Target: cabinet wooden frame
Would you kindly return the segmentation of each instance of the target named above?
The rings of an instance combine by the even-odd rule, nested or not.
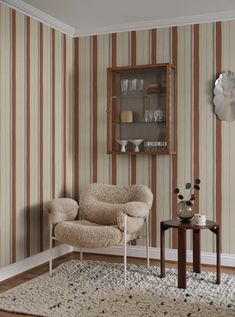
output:
[[[116,67],[108,68],[107,71],[107,154],[130,155],[171,155],[176,154],[177,140],[177,84],[176,82],[177,78],[176,67],[169,63],[163,63],[159,64],[153,64],[132,66]],[[166,127],[165,130],[167,146],[163,149],[159,150],[155,150],[150,152],[140,151],[141,152],[130,151],[122,152],[117,149],[116,138],[117,140],[116,130],[117,124],[123,124],[123,122],[118,123],[116,119],[117,103],[118,98],[114,97],[119,95],[119,99],[121,98],[120,91],[116,88],[120,86],[120,76],[124,74],[128,76],[132,73],[139,72],[158,71],[165,68],[166,70],[166,90],[165,95],[166,99],[165,106],[166,124],[165,122]],[[172,116],[169,102],[173,102],[173,118],[170,117]],[[173,131],[171,131],[171,118],[173,121]],[[174,83],[171,82],[171,76],[174,76]],[[174,96],[171,95],[173,89],[174,91]],[[172,70],[174,71],[174,75],[172,75]],[[169,99],[173,97],[174,101]],[[134,122],[130,124],[135,124],[138,122]]]

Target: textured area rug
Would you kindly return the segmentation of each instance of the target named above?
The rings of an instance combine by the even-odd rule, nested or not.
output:
[[[235,276],[222,274],[221,285],[215,285],[215,274],[204,272],[200,274],[187,273],[187,290],[177,289],[177,271],[173,269],[166,270],[166,275],[164,279],[159,278],[160,271],[158,267],[153,266],[149,268],[137,265],[128,265],[128,275],[127,285],[123,286],[123,265],[103,262],[86,261],[82,263],[76,260],[72,260],[61,265],[53,271],[51,278],[48,273],[18,286],[0,295],[0,309],[14,312],[30,314],[39,316],[62,317],[69,317],[118,316],[122,317],[129,316],[145,317],[156,316],[211,316],[223,316],[227,317],[235,316]]]

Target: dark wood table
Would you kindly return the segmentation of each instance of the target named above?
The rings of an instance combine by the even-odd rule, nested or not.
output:
[[[208,229],[216,235],[216,242],[217,264],[217,278],[216,283],[220,285],[220,277],[221,273],[220,264],[221,243],[220,230],[220,226],[215,222],[207,220],[205,225],[201,226],[200,225],[196,225],[194,221],[188,223],[184,223],[177,219],[162,221],[161,224],[161,278],[165,277],[165,231],[170,228],[174,228],[178,229],[178,288],[186,289],[186,235],[186,231],[189,229],[193,230],[193,272],[199,273],[201,272],[200,249],[200,230],[204,229]]]

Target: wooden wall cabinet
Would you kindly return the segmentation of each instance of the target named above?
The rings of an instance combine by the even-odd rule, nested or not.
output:
[[[174,66],[170,64],[157,64],[155,65],[144,65],[132,67],[119,67],[107,69],[107,151],[110,154],[129,154],[133,155],[146,154],[154,155],[159,154],[175,154],[176,146],[176,71]],[[128,140],[126,148],[126,152],[121,152],[121,147],[116,140]],[[135,152],[136,148],[129,140],[144,140],[139,147],[139,152]]]

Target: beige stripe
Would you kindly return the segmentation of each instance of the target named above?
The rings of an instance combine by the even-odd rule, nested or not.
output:
[[[90,65],[91,57],[91,40],[89,37],[79,38],[79,105],[84,105],[79,107],[79,173],[79,191],[81,191],[88,183],[92,182],[91,173],[91,109],[91,63]]]
[[[157,158],[157,194],[156,198],[157,202],[157,212],[158,210],[157,219],[157,228],[160,228],[160,222],[169,218],[169,211],[171,208],[169,197],[169,190],[171,190],[171,184],[169,183],[170,175],[170,170],[169,168],[170,164],[169,160],[172,159],[168,156],[164,156],[160,155]],[[170,54],[169,55],[170,32],[170,28],[157,29],[157,62],[162,63],[169,62]],[[170,245],[170,231],[166,233],[166,246],[169,247]],[[161,246],[160,245],[160,230],[157,230],[157,247]]]
[[[122,33],[117,33],[117,66],[124,66],[129,64],[129,51],[128,46],[129,34],[128,32],[124,32]],[[127,185],[129,182],[129,172],[130,174],[129,166],[130,157],[123,155],[117,155],[117,184],[122,185]]]
[[[60,197],[63,193],[63,67],[62,63],[63,53],[63,36],[60,32],[56,31],[55,34],[55,106],[56,104],[55,111],[55,169],[55,197]]]
[[[11,127],[10,107],[11,93],[10,87],[11,83],[10,75],[11,67],[11,58],[10,43],[11,45],[10,9],[7,7],[0,5],[0,45],[2,49],[0,56],[0,88],[1,92],[0,97],[0,105],[1,109],[0,116],[0,144],[1,148],[0,155],[0,166],[1,170],[0,185],[0,223],[1,227],[0,234],[0,267],[10,264],[11,258],[11,223],[10,208],[11,204],[10,199],[11,187],[10,181],[11,181],[10,158],[11,145],[10,141]]]
[[[31,256],[39,251],[39,196],[39,132],[39,53],[39,23],[32,19],[30,21],[30,49],[31,53],[30,68],[30,79],[31,77],[30,89],[31,93],[30,98],[31,109],[30,118],[30,157],[31,167],[30,180],[31,188],[30,186],[31,208],[31,218],[30,220],[31,228],[33,228],[30,233],[31,239]]]
[[[200,57],[199,74],[200,78],[199,83],[199,149],[200,171],[201,184],[199,208],[200,211],[206,214],[208,219],[213,219],[214,205],[212,199],[212,190],[214,186],[214,182],[212,184],[213,176],[212,164],[213,158],[212,128],[214,117],[211,106],[211,98],[209,92],[211,88],[208,84],[213,77],[214,73],[212,62],[213,58],[212,35],[212,23],[208,24],[200,25],[199,38],[199,59]],[[202,250],[205,251],[212,251],[212,236],[210,232],[204,231],[201,236]]]
[[[107,123],[106,119],[107,99],[107,72],[106,70],[109,66],[109,35],[101,35],[103,36],[98,36],[97,41],[98,58],[97,63],[98,67],[97,72],[98,70],[98,79],[97,88],[98,92],[97,97],[97,105],[98,109],[97,113],[98,127],[97,136],[98,134],[98,160],[97,165],[98,171],[103,171],[103,173],[98,173],[98,182],[109,183],[109,169],[110,157],[107,153]]]
[[[44,201],[51,199],[52,192],[51,191],[51,137],[51,87],[51,50],[51,29],[45,25],[43,28],[43,80],[44,84],[43,91],[43,103],[44,107],[43,112],[43,170],[43,197]],[[48,215],[44,214],[43,221],[43,228],[44,226],[43,235],[43,241],[44,249],[47,249],[49,246],[48,231],[49,233]]]
[[[185,190],[185,186],[186,182],[191,182],[191,178],[193,178],[192,171],[192,163],[191,150],[193,146],[192,142],[191,131],[192,120],[191,115],[192,110],[191,89],[191,85],[192,83],[191,78],[192,74],[191,65],[191,26],[184,26],[178,28],[178,125],[181,129],[178,129],[178,185],[182,192],[185,197],[189,194]],[[189,230],[187,233],[187,244],[189,250],[191,246],[191,238],[192,234]]]
[[[234,191],[235,181],[235,168],[234,164],[235,156],[234,137],[235,133],[235,121],[229,123],[225,122],[222,122],[222,191],[222,247],[224,253],[230,253],[235,254],[234,234],[235,220],[235,215],[234,211],[235,199]],[[230,22],[222,22],[222,70],[230,70],[235,71],[235,62],[234,58],[235,50],[234,36],[235,26],[235,21]]]
[[[67,169],[66,178],[66,191],[68,197],[73,197],[74,189],[74,179],[73,175],[74,171],[73,172],[74,164],[74,141],[73,137],[74,129],[74,79],[72,75],[74,70],[74,43],[73,39],[67,36],[66,41],[66,48],[67,52],[66,59],[66,88],[67,92],[66,99],[67,111],[67,115],[66,119],[67,119],[66,127],[67,131],[66,136],[67,141],[66,144],[66,171]]]
[[[149,55],[150,57],[149,50],[150,45],[149,40],[149,31],[147,30],[145,31],[140,31],[136,32],[136,64],[139,65],[148,64],[149,62]],[[137,156],[136,165],[136,183],[139,184],[143,184],[147,186],[151,185],[150,184],[149,174],[150,162],[150,157],[147,155],[140,155],[142,156]],[[144,239],[139,239],[136,241],[137,245],[145,245],[145,239],[143,238]],[[142,235],[145,236],[145,225],[142,230]]]
[[[23,259],[26,255],[26,219],[25,215],[26,197],[26,174],[25,170],[26,152],[26,128],[25,130],[26,124],[25,118],[26,112],[25,106],[26,104],[25,86],[26,80],[26,75],[25,71],[26,67],[25,62],[25,42],[26,40],[25,35],[26,35],[25,31],[26,23],[25,17],[23,14],[16,12],[16,45],[17,49],[16,60],[16,155],[17,159],[16,164],[16,261]]]

